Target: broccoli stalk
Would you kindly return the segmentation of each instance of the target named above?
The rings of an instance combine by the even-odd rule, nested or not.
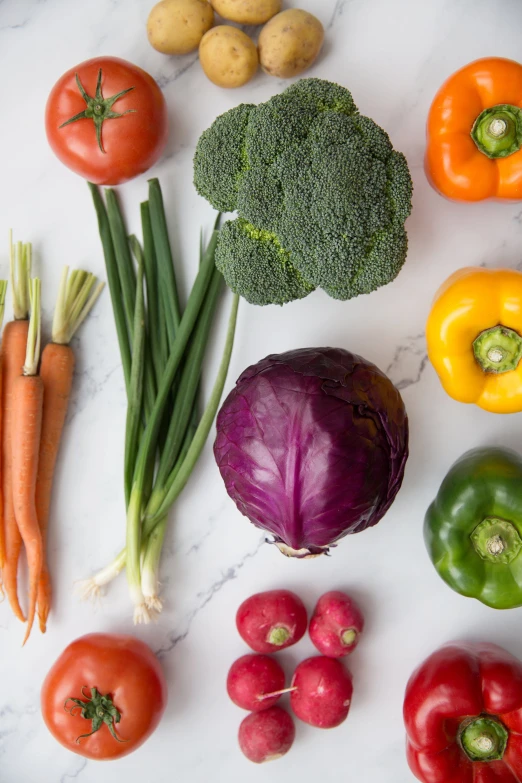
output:
[[[215,260],[230,288],[253,304],[281,304],[304,297],[319,287],[333,297],[344,300],[372,291],[396,278],[407,256],[407,238],[404,223],[411,210],[412,182],[405,157],[393,149],[388,135],[370,119],[359,114],[348,89],[319,79],[304,79],[259,106],[241,105],[218,118],[199,140],[194,161],[194,181],[197,190],[219,211],[238,211],[237,219],[227,222],[221,231]]]

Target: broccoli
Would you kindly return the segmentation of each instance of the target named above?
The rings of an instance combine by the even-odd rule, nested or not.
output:
[[[199,140],[194,161],[194,182],[197,190],[219,211],[238,211],[238,218],[225,224],[219,238],[215,260],[230,288],[254,304],[282,304],[305,296],[320,287],[334,298],[344,300],[372,291],[396,278],[408,253],[404,223],[411,210],[412,182],[405,157],[393,149],[388,135],[372,120],[359,114],[348,89],[314,78],[304,79],[259,106],[242,105],[220,116]]]

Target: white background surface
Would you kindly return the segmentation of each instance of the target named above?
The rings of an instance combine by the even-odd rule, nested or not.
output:
[[[463,265],[522,266],[522,205],[514,204],[457,205],[444,201],[427,184],[422,167],[425,118],[434,93],[449,74],[472,59],[489,54],[521,58],[522,4],[514,0],[303,0],[299,5],[317,14],[328,30],[324,53],[310,74],[347,85],[360,109],[383,126],[410,163],[415,184],[414,211],[408,222],[409,260],[396,282],[372,295],[342,304],[318,293],[282,309],[241,306],[236,345],[228,386],[247,365],[273,352],[311,345],[345,346],[375,362],[402,388],[411,426],[411,452],[403,488],[387,517],[375,528],[343,541],[330,557],[307,562],[287,561],[241,516],[226,495],[208,448],[172,518],[162,570],[166,610],[157,625],[135,631],[161,655],[171,691],[167,713],[155,735],[138,753],[108,765],[83,760],[58,746],[41,723],[38,694],[43,677],[64,646],[80,634],[98,630],[132,631],[124,577],[112,586],[99,609],[77,602],[72,583],[105,564],[121,547],[124,533],[122,458],[125,397],[108,293],[104,295],[76,344],[78,365],[70,416],[57,473],[50,548],[56,600],[45,638],[36,631],[22,651],[23,630],[4,604],[0,609],[0,776],[3,783],[107,783],[119,778],[131,783],[201,783],[212,780],[240,783],[280,779],[330,783],[343,779],[371,783],[404,783],[413,779],[406,766],[401,708],[405,683],[414,666],[441,643],[459,637],[494,640],[522,657],[521,610],[500,613],[452,593],[435,574],[421,540],[423,515],[449,465],[466,449],[483,443],[522,447],[522,416],[499,417],[453,402],[443,392],[425,357],[424,324],[434,291],[449,273]],[[263,74],[242,90],[225,92],[207,82],[194,55],[172,60],[152,51],[145,36],[148,0],[33,0],[0,0],[0,237],[0,272],[7,274],[6,230],[11,226],[17,238],[33,241],[44,294],[46,331],[62,264],[83,265],[104,277],[103,258],[87,186],[54,158],[44,136],[43,115],[47,94],[61,73],[84,59],[103,54],[121,56],[145,68],[159,81],[170,107],[171,134],[166,157],[151,173],[161,178],[174,247],[188,280],[196,268],[199,227],[211,225],[212,211],[192,188],[191,160],[198,136],[218,114],[242,101],[263,101],[286,85]],[[226,700],[225,679],[229,664],[246,650],[233,626],[236,607],[250,593],[276,587],[294,588],[310,606],[327,589],[346,588],[358,599],[367,617],[367,633],[349,663],[355,679],[354,705],[344,726],[326,733],[298,724],[295,748],[275,765],[257,767],[244,760],[236,746],[237,727],[244,714]],[[139,201],[146,197],[146,175],[120,189],[131,229],[138,230]],[[312,652],[311,643],[305,641],[280,657],[289,668]],[[207,380],[217,363],[209,361]]]

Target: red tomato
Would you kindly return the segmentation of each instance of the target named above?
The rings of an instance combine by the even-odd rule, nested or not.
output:
[[[44,721],[56,740],[68,749],[85,757],[99,760],[119,758],[130,753],[140,746],[155,730],[165,709],[167,697],[166,683],[159,662],[149,647],[132,636],[96,633],[80,637],[67,647],[50,670],[43,684],[41,695],[41,705]]]
[[[108,185],[120,184],[148,170],[161,156],[168,137],[168,118],[166,105],[162,92],[152,77],[140,68],[122,59],[111,57],[99,57],[84,62],[64,74],[54,86],[47,101],[45,117],[46,132],[49,144],[59,159],[69,168],[95,184]]]

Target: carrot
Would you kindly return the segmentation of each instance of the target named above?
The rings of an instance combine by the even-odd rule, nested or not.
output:
[[[9,239],[11,288],[13,299],[14,320],[7,324],[4,330],[0,359],[2,379],[2,448],[1,452],[2,472],[3,529],[5,536],[5,560],[2,573],[4,588],[14,615],[24,623],[25,618],[18,599],[17,584],[18,564],[22,543],[14,512],[12,484],[12,443],[14,388],[17,377],[22,373],[25,357],[29,325],[28,317],[29,305],[29,277],[31,266],[31,245],[18,242],[15,250],[10,233]]]
[[[46,346],[43,352],[40,373],[44,391],[44,400],[36,488],[36,510],[42,540],[43,560],[38,589],[38,613],[40,629],[44,634],[51,605],[52,589],[47,559],[45,555],[53,479],[70,397],[75,363],[74,353],[69,343],[95,302],[103,287],[101,283],[94,287],[97,280],[94,276],[80,270],[72,272],[69,278],[67,266],[62,274],[53,323],[52,342]]]
[[[0,573],[5,564],[5,531],[3,519],[3,508],[1,471],[0,474]],[[7,287],[7,281],[0,281],[0,329],[3,323],[5,306],[5,299]],[[2,396],[2,363],[0,359],[0,401]],[[0,402],[0,434],[2,429],[2,407]],[[0,584],[0,593],[3,598],[3,589]],[[0,449],[0,472],[1,470],[1,447]]]
[[[28,334],[26,356],[23,372],[15,381],[13,388],[12,471],[12,483],[13,503],[16,522],[26,550],[29,575],[29,600],[26,632],[23,644],[27,641],[31,631],[36,611],[38,589],[43,559],[42,540],[36,510],[35,498],[41,430],[44,389],[42,380],[38,373],[38,367],[40,355],[40,279],[32,279],[31,284],[31,315]]]

